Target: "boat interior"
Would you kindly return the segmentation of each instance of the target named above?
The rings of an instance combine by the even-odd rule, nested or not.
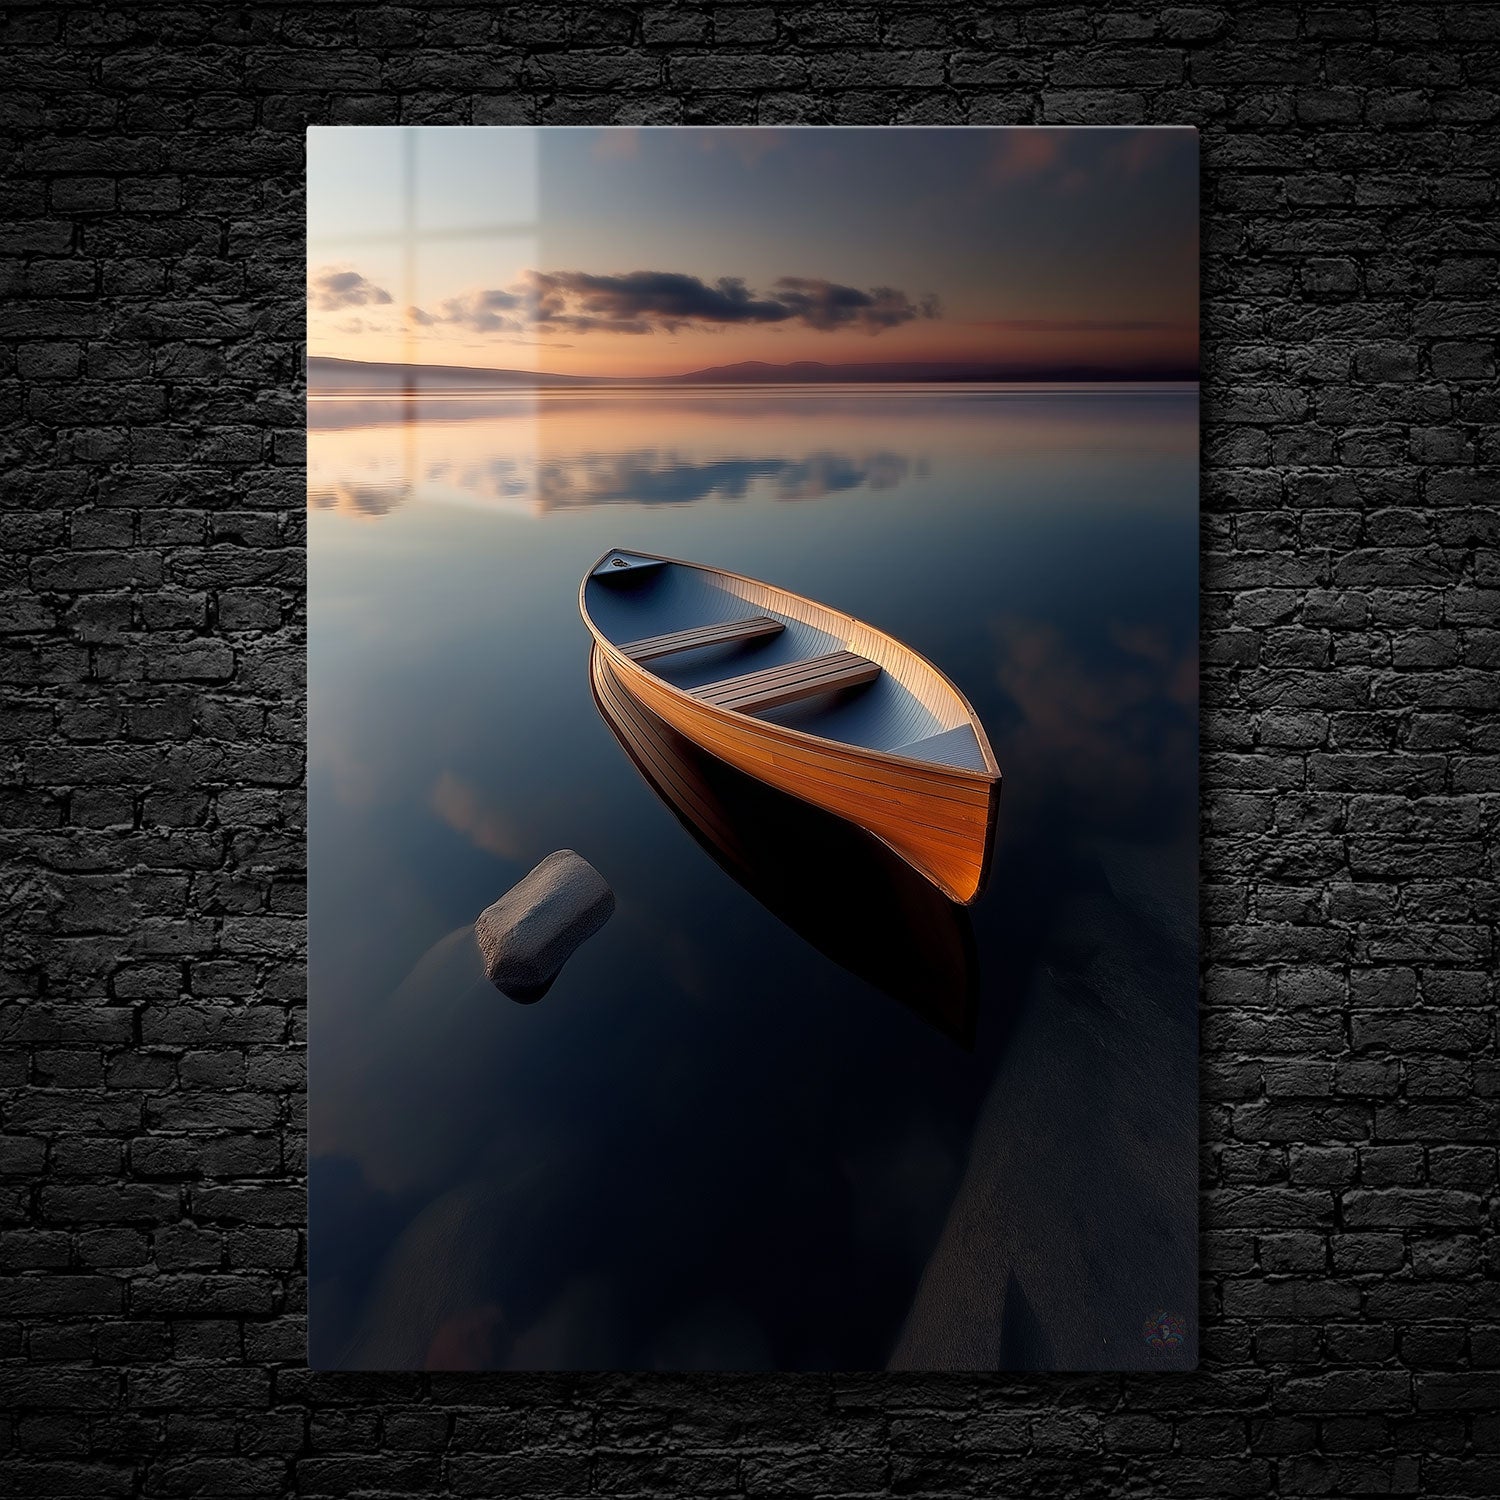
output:
[[[659,678],[708,702],[829,740],[945,766],[984,771],[987,765],[966,704],[941,675],[896,642],[810,601],[708,569],[615,550],[591,571],[584,598],[592,623],[609,642]]]

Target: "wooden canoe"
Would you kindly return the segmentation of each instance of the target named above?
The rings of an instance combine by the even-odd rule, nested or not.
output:
[[[591,652],[591,684],[599,713],[644,780],[701,848],[753,898],[829,960],[890,997],[967,1050],[973,1048],[978,996],[977,952],[969,916],[882,843],[857,826],[746,775],[680,735],[625,690],[596,646]]]
[[[1001,777],[991,746],[968,701],[942,673],[901,642],[841,612],[787,591],[733,573],[645,553],[614,549],[589,570],[580,586],[580,610],[602,657],[625,689],[679,734],[751,776],[858,825],[880,839],[954,901],[967,906],[979,897],[988,876]]]

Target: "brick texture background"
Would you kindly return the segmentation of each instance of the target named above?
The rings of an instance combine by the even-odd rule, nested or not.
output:
[[[1500,9],[1491,4],[1182,4],[1157,12],[1068,4],[667,3],[469,7],[386,4],[64,4],[4,4],[0,63],[3,476],[0,903],[0,1489],[33,1495],[616,1494],[1478,1495],[1500,1491],[1500,1311],[1495,1294],[1497,1067],[1491,980],[1500,766],[1496,383]],[[303,920],[302,127],[307,123],[409,122],[1192,122],[1203,128],[1205,394],[1203,539],[1204,1367],[1195,1377],[311,1377],[303,1361]]]

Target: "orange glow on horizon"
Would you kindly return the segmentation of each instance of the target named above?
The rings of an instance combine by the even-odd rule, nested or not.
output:
[[[648,381],[734,364],[948,364],[1113,370],[1196,367],[1198,355],[1198,154],[1192,130],[1150,127],[740,131],[515,129],[488,131],[317,131],[309,137],[307,346],[311,356]]]
[[[1193,325],[1137,330],[1007,330],[979,324],[954,324],[940,331],[928,324],[893,330],[877,337],[821,334],[810,330],[777,333],[762,329],[697,332],[680,336],[599,334],[571,348],[542,347],[535,343],[408,338],[399,334],[309,338],[309,354],[350,360],[531,371],[536,373],[643,379],[660,378],[749,361],[782,364],[809,361],[826,364],[945,363],[1128,366],[1170,364],[1189,367],[1198,360],[1198,332]]]

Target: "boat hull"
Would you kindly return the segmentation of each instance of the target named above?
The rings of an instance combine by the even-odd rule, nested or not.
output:
[[[887,847],[853,824],[746,775],[672,730],[622,687],[597,648],[591,654],[592,683],[598,712],[644,780],[708,856],[768,911],[834,963],[890,997],[967,1050],[972,1048],[978,1000],[977,954],[969,915]]]
[[[867,830],[959,904],[970,905],[981,894],[987,878],[999,799],[1000,780],[938,765],[920,764],[858,747],[819,739],[755,717],[716,708],[664,683],[605,639],[589,621],[596,645],[622,687],[679,734],[742,772]]]

